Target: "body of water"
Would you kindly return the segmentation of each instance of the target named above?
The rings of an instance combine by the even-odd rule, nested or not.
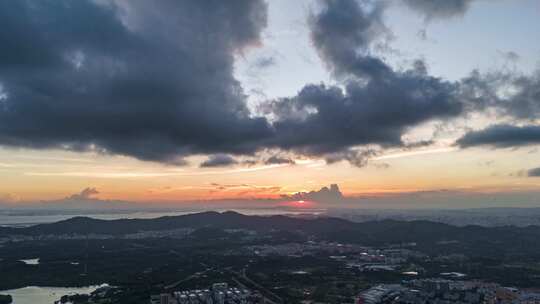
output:
[[[32,286],[10,290],[0,291],[0,294],[11,295],[13,299],[13,304],[51,304],[60,299],[64,295],[84,294],[88,294],[94,291],[101,286],[108,286],[105,284],[101,285],[84,287],[40,287]]]
[[[39,263],[39,258],[36,258],[32,259],[27,259],[19,260],[22,262],[28,265],[38,265]]]
[[[90,211],[72,212],[52,214],[50,211],[44,212],[34,211],[32,212],[0,212],[0,226],[22,227],[34,225],[38,224],[51,223],[69,219],[75,217],[81,216],[107,220],[121,219],[136,218],[140,219],[149,218],[155,218],[163,216],[170,216],[188,214],[194,212],[184,211],[156,212],[136,211],[131,211],[122,212],[112,211],[109,213],[104,213],[102,212],[98,213]]]

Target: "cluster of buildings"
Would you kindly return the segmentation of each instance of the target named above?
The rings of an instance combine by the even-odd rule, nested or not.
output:
[[[419,259],[426,258],[426,255],[417,251],[404,248],[399,249],[369,249],[357,255],[348,256],[345,260],[347,267],[358,269],[363,272],[375,272],[388,271],[393,272],[403,268],[404,264],[409,264],[411,258]],[[406,269],[410,270],[403,273],[403,274],[410,275],[418,275],[419,271],[423,273],[424,269],[416,265],[412,270],[410,266]]]
[[[248,246],[247,248],[249,252],[257,256],[270,256],[274,255],[279,256],[291,256],[298,257],[314,255],[324,252],[330,254],[339,255],[351,253],[359,253],[365,251],[366,247],[354,244],[344,244],[332,242],[319,242],[309,241],[304,243],[291,243],[275,245],[268,245]]]
[[[369,304],[388,303],[392,303],[405,289],[404,287],[398,284],[385,284],[373,287],[361,293],[357,296],[355,300],[355,304]]]
[[[249,290],[236,288],[237,287],[229,287],[227,283],[214,283],[210,289],[197,290],[177,291],[169,293],[164,293],[157,295],[151,295],[150,304],[251,304],[262,303],[262,298],[259,294],[250,292]]]
[[[407,281],[402,284],[393,284],[379,285],[362,292],[355,300],[355,304],[462,304],[540,304],[540,293],[516,289],[516,288],[503,287],[495,283],[487,283],[476,281],[456,281],[436,278],[434,279],[422,279]]]
[[[297,257],[315,255],[322,253],[330,254],[334,256],[343,256],[349,259],[360,262],[399,263],[405,262],[409,257],[424,257],[425,255],[419,252],[404,248],[391,248],[381,249],[364,246],[356,244],[345,244],[334,242],[319,242],[310,241],[303,243],[290,243],[274,245],[267,245],[247,246],[248,253],[258,256],[292,256]]]
[[[263,257],[268,256],[278,256],[299,257],[316,255],[321,254],[329,254],[330,259],[341,261],[345,263],[348,268],[354,268],[364,272],[394,272],[404,268],[403,266],[408,263],[411,259],[424,259],[429,257],[425,254],[409,248],[417,245],[414,243],[400,244],[399,246],[382,248],[376,248],[364,246],[356,244],[344,244],[333,242],[317,242],[309,241],[304,243],[291,243],[275,245],[269,245],[247,246],[248,253]],[[425,271],[422,267],[416,265],[413,267],[407,267],[403,274],[413,276]]]

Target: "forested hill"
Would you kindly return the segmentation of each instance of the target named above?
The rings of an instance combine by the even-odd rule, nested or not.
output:
[[[504,243],[510,246],[514,244],[534,244],[540,237],[540,226],[518,227],[509,226],[503,227],[488,227],[472,226],[458,227],[440,223],[425,221],[401,221],[389,220],[358,223],[338,218],[326,217],[307,219],[279,215],[273,216],[250,216],[230,211],[221,213],[217,212],[207,212],[176,216],[170,216],[153,219],[135,219],[101,220],[84,217],[78,217],[54,223],[37,225],[23,228],[0,228],[0,236],[17,235],[35,236],[44,235],[89,234],[121,235],[146,231],[160,231],[187,228],[247,229],[261,232],[276,231],[284,231],[295,232],[341,242],[354,242],[370,244],[415,242],[428,243],[449,241],[481,244],[486,241],[492,244]]]

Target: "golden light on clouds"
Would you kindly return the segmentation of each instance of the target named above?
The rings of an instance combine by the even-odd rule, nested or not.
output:
[[[540,179],[520,177],[517,168],[526,168],[537,159],[537,154],[530,150],[514,151],[494,151],[487,156],[481,149],[462,151],[450,148],[420,149],[413,151],[391,152],[377,156],[366,167],[356,168],[345,162],[328,165],[322,160],[298,159],[294,165],[263,165],[248,167],[214,168],[201,169],[194,165],[179,167],[138,161],[130,158],[54,151],[46,152],[25,151],[24,156],[18,155],[14,157],[11,150],[0,150],[1,159],[0,174],[3,182],[0,186],[0,192],[5,196],[15,197],[17,201],[59,199],[90,186],[100,189],[98,198],[147,202],[234,199],[278,199],[283,195],[314,190],[336,182],[344,194],[351,197],[364,196],[384,196],[441,189],[488,193],[528,191],[540,188]],[[305,205],[297,201],[293,206],[300,207]],[[382,163],[388,166],[377,166]]]

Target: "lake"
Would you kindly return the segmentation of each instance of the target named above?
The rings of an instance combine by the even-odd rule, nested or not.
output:
[[[39,263],[39,258],[36,258],[32,259],[28,259],[18,260],[28,265],[38,265]]]
[[[103,284],[101,285],[82,287],[41,287],[31,286],[12,290],[0,291],[0,294],[11,295],[13,299],[13,304],[51,304],[60,299],[64,295],[84,294],[88,294],[94,291],[101,286],[107,286],[107,284]]]

